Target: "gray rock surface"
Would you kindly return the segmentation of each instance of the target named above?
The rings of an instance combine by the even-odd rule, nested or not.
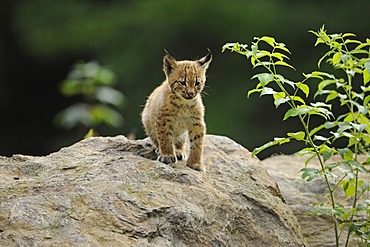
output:
[[[292,211],[283,201],[276,183],[267,173],[258,159],[250,158],[250,152],[228,138],[208,135],[205,140],[205,152],[204,163],[207,168],[207,173],[197,172],[185,166],[184,162],[179,162],[173,165],[166,165],[154,160],[153,148],[148,139],[133,141],[122,136],[112,137],[93,137],[44,157],[36,157],[15,155],[11,158],[0,157],[0,246],[180,246],[250,246],[254,247],[263,246],[305,246],[299,225]]]

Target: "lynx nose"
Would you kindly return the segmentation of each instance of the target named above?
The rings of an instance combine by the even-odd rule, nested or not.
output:
[[[196,93],[194,92],[187,92],[187,95],[190,97],[188,98],[192,98],[195,97]]]
[[[188,89],[187,94],[188,96],[192,98],[195,97],[196,93],[195,93],[194,89]]]

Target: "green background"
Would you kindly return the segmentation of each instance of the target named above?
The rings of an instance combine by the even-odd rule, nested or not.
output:
[[[162,62],[165,48],[177,59],[197,59],[206,54],[208,48],[213,52],[213,60],[209,68],[205,100],[207,133],[229,136],[250,150],[267,142],[275,136],[284,136],[287,130],[294,131],[300,128],[295,120],[282,121],[285,108],[276,110],[271,99],[254,95],[247,99],[246,94],[256,81],[249,80],[257,70],[253,71],[246,58],[229,52],[221,53],[221,48],[225,43],[238,41],[247,44],[253,41],[253,37],[266,35],[275,37],[278,42],[284,42],[292,53],[290,62],[297,71],[283,70],[284,76],[292,80],[302,80],[302,74],[317,69],[317,61],[324,52],[326,47],[313,47],[316,38],[307,30],[318,30],[324,23],[329,33],[354,32],[361,41],[369,37],[370,15],[370,0],[341,1],[257,0],[247,1],[189,0],[185,1],[155,0],[138,1],[68,0],[61,1],[33,0],[21,1],[1,0],[0,8],[0,155],[9,156],[16,153],[44,155],[80,140],[87,130],[80,128],[67,131],[56,127],[53,119],[58,112],[81,99],[77,97],[67,98],[61,95],[58,88],[76,61],[86,61],[95,60],[114,71],[119,79],[116,88],[126,95],[125,106],[121,111],[125,121],[122,128],[113,129],[102,126],[98,130],[102,135],[133,134],[138,138],[145,137],[140,121],[140,113],[147,97],[153,89],[163,81]],[[290,153],[298,148],[293,144],[285,148],[279,147],[261,153],[260,158],[279,152]]]

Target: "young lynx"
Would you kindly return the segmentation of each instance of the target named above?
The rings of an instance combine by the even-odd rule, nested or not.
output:
[[[157,147],[159,152],[158,160],[164,163],[175,163],[179,160],[186,159],[185,144],[187,134],[190,140],[190,152],[186,164],[190,168],[201,171],[205,171],[205,167],[202,163],[203,141],[205,133],[204,108],[200,94],[205,85],[206,77],[205,73],[212,58],[210,51],[205,57],[195,61],[176,61],[173,57],[168,54],[164,57],[163,64],[163,69],[166,76],[166,80],[152,92],[147,101],[144,109],[142,113],[142,120],[147,134]]]

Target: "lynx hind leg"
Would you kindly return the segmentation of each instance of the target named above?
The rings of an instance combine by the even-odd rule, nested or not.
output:
[[[176,156],[178,160],[186,160],[187,157],[185,147],[186,134],[182,134],[175,143],[175,150]]]

